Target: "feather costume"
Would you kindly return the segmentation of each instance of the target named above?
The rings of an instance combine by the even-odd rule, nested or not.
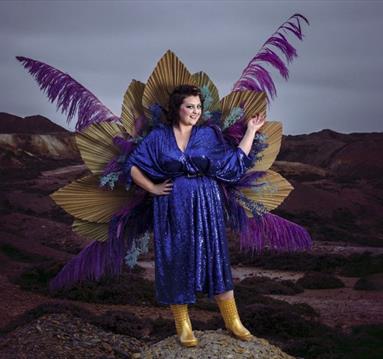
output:
[[[57,108],[68,115],[68,122],[77,112],[76,141],[84,162],[92,174],[71,183],[51,195],[57,204],[74,217],[73,231],[94,240],[66,265],[50,283],[51,290],[67,288],[82,280],[98,280],[104,276],[115,276],[120,273],[124,262],[130,267],[134,266],[140,253],[147,251],[148,241],[154,237],[156,265],[156,294],[159,302],[166,304],[195,302],[195,291],[207,292],[210,296],[233,289],[225,228],[229,226],[236,235],[241,250],[250,253],[260,253],[266,248],[282,251],[306,250],[311,248],[312,240],[304,228],[270,212],[280,205],[293,189],[292,185],[278,173],[269,169],[281,148],[282,126],[280,122],[267,121],[256,134],[250,153],[246,155],[238,146],[246,130],[246,120],[256,113],[265,114],[268,102],[277,94],[271,75],[261,63],[269,64],[277,69],[284,78],[288,78],[287,66],[275,50],[282,52],[288,64],[298,54],[285,35],[291,33],[302,40],[301,21],[309,22],[301,14],[295,14],[278,28],[244,70],[229,95],[220,99],[215,85],[204,72],[191,73],[172,51],[168,50],[159,61],[146,83],[132,80],[124,96],[121,117],[116,116],[89,91],[68,75],[44,63],[24,57],[16,57],[35,78],[50,100],[57,103]],[[179,149],[171,126],[166,124],[164,120],[170,94],[176,86],[185,84],[199,86],[204,102],[204,114],[194,127],[185,151]],[[129,170],[136,165],[156,184],[172,177],[174,186],[171,195],[154,197],[133,183]]]

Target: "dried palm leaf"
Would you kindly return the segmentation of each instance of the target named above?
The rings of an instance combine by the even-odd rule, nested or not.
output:
[[[207,101],[205,98],[204,111],[214,111],[219,110],[220,106],[219,105],[219,95],[218,90],[214,83],[212,82],[207,74],[202,71],[195,73],[192,75],[192,79],[194,80],[198,87],[203,88],[207,88],[210,96],[210,97]]]
[[[270,211],[278,207],[290,193],[293,189],[293,186],[283,177],[278,173],[271,170],[267,170],[264,176],[260,177],[253,181],[252,186],[246,187],[239,190],[249,199],[254,202],[262,204],[268,211]],[[251,217],[253,216],[250,210],[245,203],[241,203],[245,209],[248,216]]]
[[[97,223],[81,220],[76,218],[72,225],[73,232],[74,231],[80,235],[90,239],[99,241],[103,242],[108,239],[108,227],[109,227],[107,223]]]
[[[113,158],[119,154],[119,149],[113,144],[113,136],[120,135],[124,136],[125,132],[124,128],[120,125],[114,123],[102,122],[104,123],[95,124],[90,126],[80,133],[76,133],[76,142],[82,158],[84,162],[93,174],[101,174],[103,171],[107,163]]]
[[[259,171],[265,171],[269,169],[275,160],[280,150],[281,143],[282,137],[282,123],[274,121],[269,121],[264,124],[259,131],[263,139],[268,145],[265,149],[257,154],[258,159],[255,164],[250,170]]]
[[[244,115],[247,120],[253,116],[257,113],[261,114],[266,115],[266,106],[267,108],[266,96],[264,92],[246,91],[233,92],[221,99],[220,104],[221,105],[222,117],[221,118],[223,122],[228,115],[229,115],[233,108],[242,107],[244,111]]]
[[[123,188],[117,188],[112,191],[102,190],[99,186],[97,177],[90,175],[75,181],[61,188],[49,196],[68,213],[77,218],[87,221],[99,223],[108,223],[112,217],[112,215],[125,205],[133,196]]]
[[[186,84],[196,85],[190,73],[185,66],[171,50],[168,50],[158,62],[154,70],[150,76],[145,86],[142,102],[144,108],[145,116],[150,119],[152,117],[150,109],[150,106],[156,104],[156,103],[166,110],[167,110],[169,97],[174,88],[179,85]]]
[[[144,112],[142,105],[142,98],[145,86],[145,84],[141,82],[136,80],[132,80],[125,94],[122,107],[121,122],[125,129],[129,134],[130,136],[135,137],[137,134],[136,128],[137,126],[137,121],[142,121],[142,117]]]

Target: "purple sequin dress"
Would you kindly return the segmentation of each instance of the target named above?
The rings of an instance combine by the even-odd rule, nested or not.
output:
[[[153,129],[143,140],[126,161],[124,169],[131,182],[130,170],[133,165],[139,167],[153,182],[159,183],[171,177],[173,184],[173,191],[168,195],[154,196],[154,235],[156,300],[162,304],[183,304],[196,302],[196,291],[207,293],[210,299],[217,294],[233,289],[233,286],[224,217],[223,196],[219,181],[232,183],[238,181],[251,164],[251,159],[240,148],[231,146],[225,142],[217,129],[209,125],[194,126],[187,146],[184,152],[179,149],[171,125],[162,125]]]

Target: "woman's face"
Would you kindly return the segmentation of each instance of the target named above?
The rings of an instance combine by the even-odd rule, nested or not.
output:
[[[179,122],[184,125],[195,125],[201,116],[202,108],[201,102],[199,96],[187,96],[183,101],[179,109]]]

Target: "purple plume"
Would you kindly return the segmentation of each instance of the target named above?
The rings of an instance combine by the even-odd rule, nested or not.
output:
[[[288,70],[286,65],[277,53],[270,49],[270,45],[278,49],[285,55],[287,63],[290,63],[297,54],[295,49],[289,42],[283,33],[293,33],[297,38],[301,40],[303,39],[303,35],[300,21],[303,20],[309,25],[308,21],[302,14],[294,14],[278,28],[276,32],[264,43],[258,53],[249,63],[242,73],[240,78],[234,85],[232,91],[240,91],[247,90],[262,91],[268,93],[268,101],[276,96],[276,90],[275,85],[269,73],[260,63],[264,63],[269,64],[280,72],[281,76],[287,80],[289,75]]]
[[[114,240],[110,239],[105,242],[93,241],[88,245],[75,257],[68,262],[62,269],[55,278],[53,278],[49,284],[50,291],[54,292],[61,289],[69,288],[76,283],[88,280],[92,280],[99,281],[103,276],[107,275],[112,277],[120,274],[123,259],[125,252],[125,247],[124,242],[121,238],[115,237]]]
[[[67,124],[77,114],[78,120],[76,124],[76,130],[81,131],[89,125],[105,121],[119,121],[119,117],[115,115],[93,94],[69,75],[47,64],[25,57],[18,56],[16,57],[36,80],[40,88],[48,97],[51,102],[57,101],[57,110],[61,110],[61,112],[67,115]]]
[[[119,148],[120,152],[126,154],[130,154],[137,144],[132,140],[130,139],[124,139],[123,137],[119,136],[115,136],[113,139],[113,143]]]
[[[148,121],[144,115],[140,115],[139,117],[135,118],[135,123],[134,121],[135,129],[135,136],[141,136],[143,135],[143,131],[147,128],[148,124]]]
[[[147,207],[146,203],[144,208],[140,205],[145,197],[145,191],[138,191],[137,193],[128,204],[115,214],[109,224],[108,240],[104,242],[94,241],[87,245],[78,255],[71,259],[49,283],[49,288],[51,292],[68,288],[79,282],[90,280],[98,281],[105,276],[114,277],[121,273],[124,256],[129,245],[126,240],[125,228],[130,232],[128,219],[133,215],[135,221]],[[129,237],[132,238],[137,230],[135,227]]]
[[[276,215],[269,213],[268,213],[256,218],[247,218],[247,226],[244,227],[240,233],[240,247],[241,251],[249,251],[261,253],[267,244],[270,249],[277,251],[287,251],[289,252],[308,249],[309,251],[312,247],[312,240],[308,232],[301,226]]]
[[[234,145],[238,146],[238,145],[241,141],[246,131],[247,126],[243,120],[239,120],[234,123],[234,124],[227,128],[223,131],[225,138],[226,138]]]

